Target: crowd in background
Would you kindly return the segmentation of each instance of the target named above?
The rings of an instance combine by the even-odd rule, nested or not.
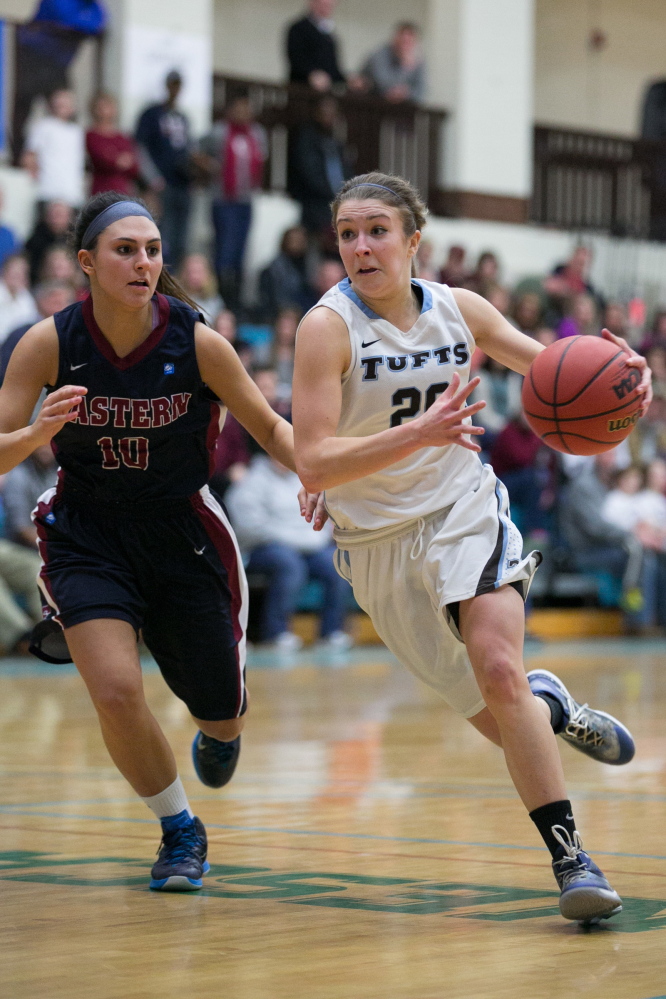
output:
[[[28,120],[20,160],[36,179],[38,202],[32,231],[23,245],[11,228],[0,225],[0,382],[4,377],[11,352],[30,326],[88,295],[85,280],[67,245],[68,228],[87,194],[111,190],[144,198],[160,221],[166,262],[211,327],[230,342],[270,405],[289,420],[296,331],[302,315],[345,276],[330,225],[329,203],[353,169],[352,158],[339,138],[336,88],[370,92],[391,101],[421,100],[425,73],[415,24],[397,24],[390,41],[369,56],[357,75],[345,78],[340,70],[332,21],[335,0],[311,0],[306,15],[288,28],[286,42],[291,80],[320,92],[313,118],[295,126],[289,138],[288,191],[301,207],[301,222],[283,232],[277,254],[259,274],[254,296],[249,295],[244,266],[254,195],[262,186],[269,148],[246,91],[235,91],[208,135],[195,143],[187,116],[178,106],[183,80],[175,69],[165,79],[165,99],[144,109],[131,136],[118,129],[118,106],[112,94],[99,94],[92,103],[88,130],[81,127],[74,94],[63,86],[48,93],[48,113]],[[550,566],[561,571],[597,575],[625,611],[628,628],[643,631],[666,626],[666,310],[647,317],[641,302],[612,302],[590,281],[591,251],[581,244],[549,274],[527,277],[511,288],[503,282],[502,263],[490,249],[471,260],[463,246],[453,245],[441,260],[426,237],[421,243],[417,263],[420,278],[472,290],[488,299],[515,327],[544,345],[577,334],[596,336],[605,326],[647,356],[654,375],[654,402],[625,445],[596,459],[565,458],[544,446],[523,420],[520,401],[522,378],[477,350],[471,364],[481,380],[475,395],[488,403],[477,419],[485,428],[482,459],[491,463],[509,491],[513,514],[529,545],[550,552]],[[262,605],[257,637],[278,649],[293,651],[301,644],[289,625],[309,579],[320,588],[320,640],[332,649],[344,649],[351,641],[343,627],[350,590],[333,569],[331,531],[314,534],[301,518],[295,501],[297,476],[270,459],[230,414],[217,443],[212,488],[227,502],[252,579],[261,583]],[[2,481],[2,540],[0,544],[0,651],[22,649],[40,610],[33,581],[39,565],[30,513],[39,495],[53,484],[57,468],[49,448],[41,448]],[[213,239],[205,252],[191,252],[190,225],[194,187],[208,188]]]

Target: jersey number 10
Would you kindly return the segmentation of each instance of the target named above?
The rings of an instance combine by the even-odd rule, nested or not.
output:
[[[114,440],[110,437],[102,437],[97,442],[102,451],[103,458],[102,469],[113,470],[118,469],[122,462],[127,468],[147,470],[149,461],[149,440],[145,437],[128,437],[118,440],[118,454],[114,447]]]
[[[403,420],[419,415],[422,403],[422,392],[414,387],[396,390],[391,399],[392,406],[398,406],[408,401],[409,405],[394,412],[391,417],[390,426],[395,427],[400,426]],[[449,386],[448,382],[431,384],[425,393],[425,403],[424,412],[430,408],[436,400]]]

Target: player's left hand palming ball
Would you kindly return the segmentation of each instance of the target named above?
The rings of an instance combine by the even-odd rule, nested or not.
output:
[[[549,446],[564,453],[580,455],[591,455],[612,449],[630,434],[639,418],[646,412],[652,398],[651,373],[644,358],[634,352],[623,339],[604,329],[602,337],[578,336],[563,339],[549,346],[535,358],[525,378],[522,394],[523,405],[527,421],[536,434]]]

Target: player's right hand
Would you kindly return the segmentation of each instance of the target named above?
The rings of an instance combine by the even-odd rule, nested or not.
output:
[[[479,401],[470,406],[465,405],[466,400],[481,381],[478,377],[473,378],[468,384],[460,388],[460,375],[456,372],[446,390],[425,413],[414,422],[419,427],[419,438],[422,442],[422,446],[433,446],[442,447],[451,444],[457,444],[467,449],[478,452],[482,449],[476,442],[466,439],[471,435],[482,435],[485,430],[481,427],[477,427],[463,421],[477,413],[487,405],[484,401]]]
[[[78,406],[88,391],[85,387],[67,385],[57,390],[46,397],[34,422],[30,428],[31,436],[35,447],[49,443],[53,436],[59,432],[65,424],[76,419],[78,415]]]

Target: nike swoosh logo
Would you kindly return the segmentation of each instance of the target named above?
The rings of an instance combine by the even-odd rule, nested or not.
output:
[[[77,370],[82,367],[87,365],[88,362],[84,362],[84,363],[76,365],[71,365],[69,370],[73,371]]]
[[[380,341],[378,338],[377,340],[369,342],[369,343],[362,342],[362,348],[366,348]]]
[[[572,821],[573,821],[573,815],[567,814],[566,817],[567,820]]]
[[[195,548],[194,550],[197,555],[202,555],[205,550],[205,545],[201,550],[199,550]]]

